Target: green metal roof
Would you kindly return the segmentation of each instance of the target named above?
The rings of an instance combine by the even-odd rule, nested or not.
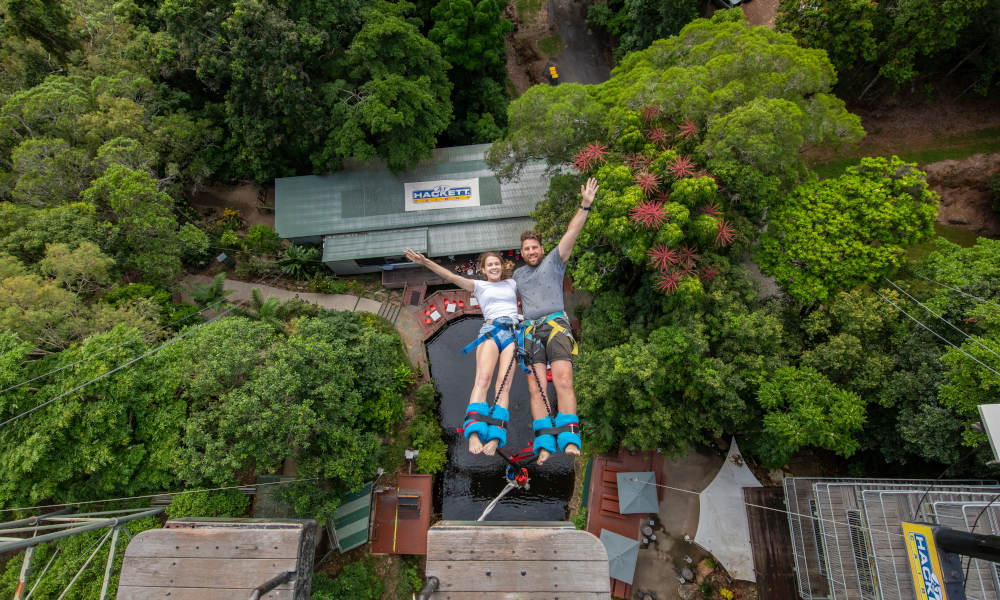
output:
[[[530,217],[423,227],[404,230],[378,231],[374,232],[330,235],[323,238],[323,262],[330,262],[368,258],[398,256],[408,247],[433,257],[518,248],[520,244],[520,233],[534,227],[534,222]]]
[[[549,185],[544,163],[539,162],[526,166],[518,180],[504,183],[499,182],[485,163],[484,154],[490,144],[435,149],[432,157],[407,173],[396,175],[379,164],[350,166],[342,172],[321,176],[308,176],[277,179],[275,183],[275,229],[281,237],[294,239],[305,237],[485,221],[526,217],[543,197]],[[405,212],[404,183],[437,180],[442,179],[479,179],[480,206]]]
[[[369,526],[371,497],[373,482],[369,482],[361,490],[346,497],[335,513],[332,525],[334,529],[339,551],[342,553],[367,543]]]
[[[329,262],[402,255],[404,248],[410,248],[422,253],[428,253],[428,231],[426,227],[409,229],[367,232],[335,235],[324,237],[322,262]]]

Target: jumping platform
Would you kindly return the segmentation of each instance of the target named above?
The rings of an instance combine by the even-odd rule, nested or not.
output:
[[[571,522],[493,522],[441,521],[428,530],[426,576],[438,578],[439,586],[430,598],[434,600],[479,600],[490,599],[547,600],[610,600],[608,557],[602,542],[588,532],[576,530]]]

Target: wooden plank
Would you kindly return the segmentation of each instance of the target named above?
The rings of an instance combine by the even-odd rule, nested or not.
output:
[[[126,586],[119,586],[116,598],[120,600],[247,600],[254,588],[209,589],[201,588],[148,587]],[[267,600],[293,600],[292,590],[286,589],[284,590],[273,590],[261,597]]]
[[[428,532],[427,560],[453,560],[484,561],[513,560],[594,560],[607,562],[606,552],[600,540],[588,532],[571,529],[472,526],[464,528],[455,528],[434,526]]]
[[[609,592],[573,592],[564,594],[549,592],[496,592],[489,595],[489,600],[609,600]],[[437,592],[431,596],[432,600],[484,600],[484,596],[478,592]]]
[[[767,510],[753,506],[746,506],[752,554],[759,598],[763,600],[782,600],[798,597],[791,540],[787,520],[784,514],[775,510]],[[784,495],[781,488],[771,487],[743,488],[745,500],[749,504],[773,508],[781,511],[785,510]],[[813,575],[811,580],[815,588],[819,576]],[[810,564],[811,573],[814,565]]]
[[[441,592],[461,591],[478,592],[558,592],[570,594],[577,592],[609,592],[608,561],[555,560],[489,561],[429,561],[426,565],[426,575],[439,577]]]
[[[214,588],[253,588],[284,572],[297,570],[297,558],[256,559],[184,558],[155,558],[126,556],[123,563],[119,585],[136,586],[205,587]],[[277,589],[287,589],[295,585],[293,580],[280,585]]]
[[[125,557],[214,558],[270,559],[275,558],[295,558],[298,554],[302,529],[239,529],[203,528],[199,529],[157,529],[144,531],[135,536],[126,549]]]

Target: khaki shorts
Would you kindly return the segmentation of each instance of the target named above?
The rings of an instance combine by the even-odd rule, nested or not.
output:
[[[551,325],[552,321],[533,324],[526,334],[525,347],[531,364],[550,363],[561,360],[575,361],[578,351],[577,344],[571,333],[569,323],[563,318],[554,319],[556,326]]]

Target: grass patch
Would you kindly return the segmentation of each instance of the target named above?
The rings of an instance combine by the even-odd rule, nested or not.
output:
[[[958,135],[941,137],[928,147],[899,149],[891,152],[904,160],[922,165],[945,160],[962,159],[976,154],[1000,152],[1000,128],[990,128]],[[872,149],[863,147],[853,149],[829,160],[817,161],[809,165],[822,179],[838,177],[847,167],[858,163],[862,156],[872,156]]]
[[[517,0],[516,7],[518,18],[523,22],[530,20],[540,11],[542,4],[542,0]]]
[[[556,57],[565,47],[565,43],[559,34],[553,34],[551,36],[538,40],[537,44],[540,51],[549,57]]]

